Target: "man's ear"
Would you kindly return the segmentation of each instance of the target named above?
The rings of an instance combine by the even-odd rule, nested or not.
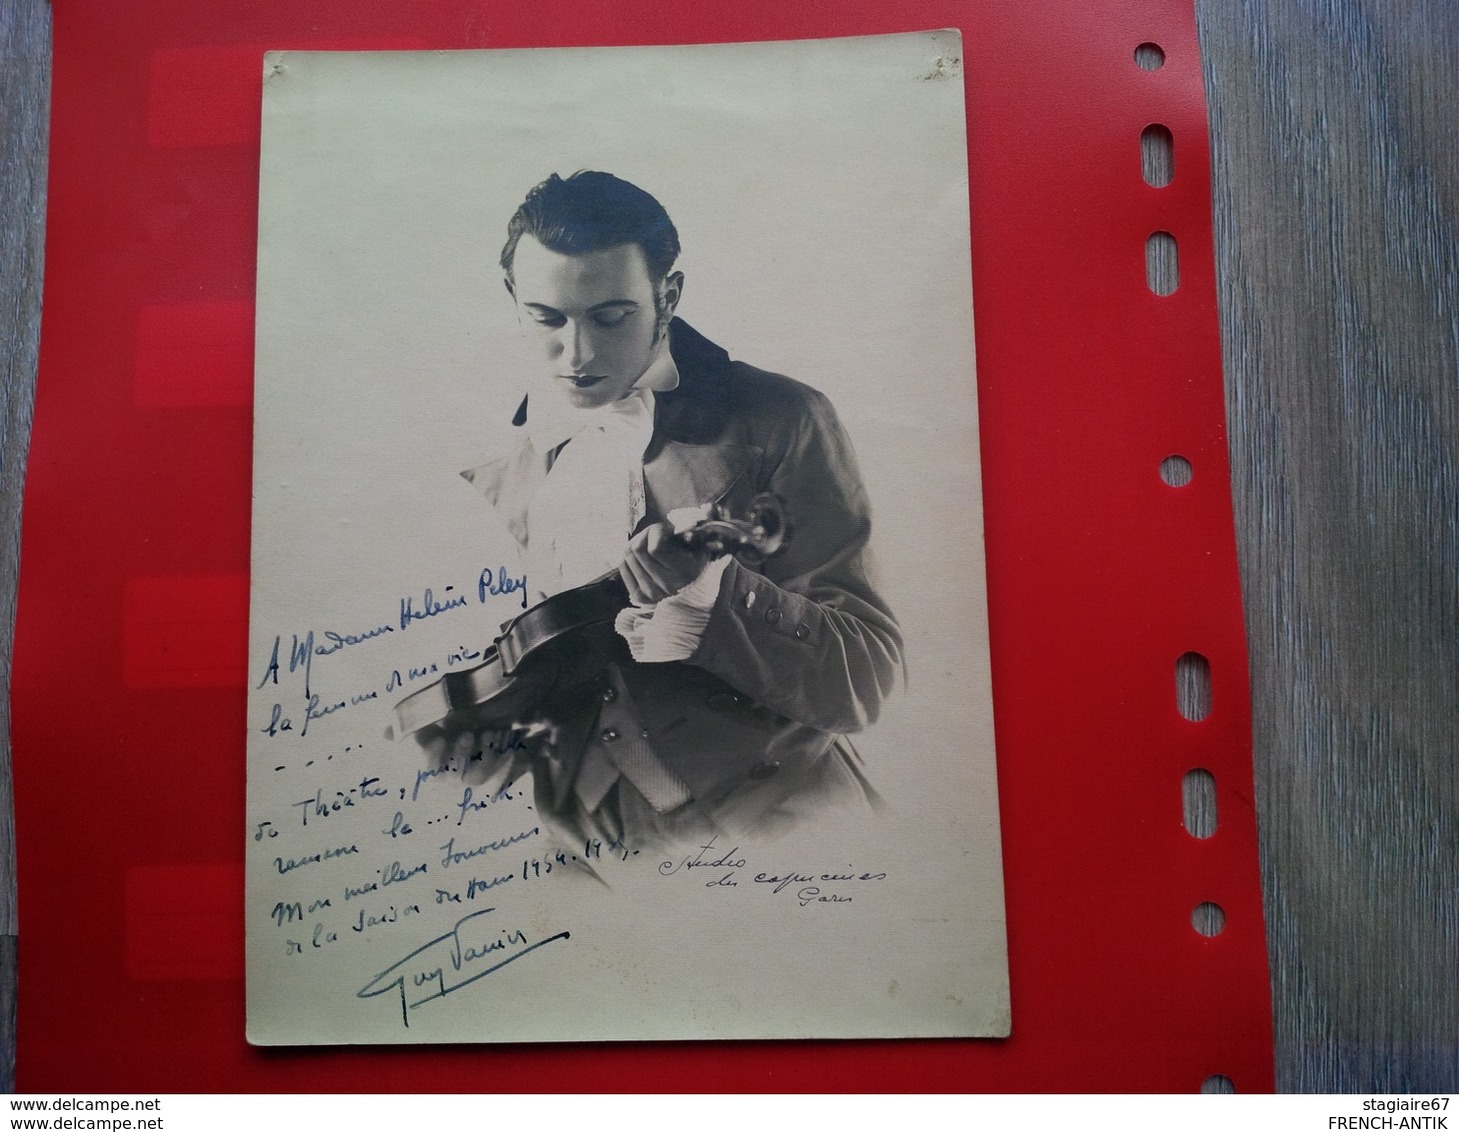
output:
[[[674,271],[665,278],[663,286],[663,312],[666,320],[674,315],[677,305],[683,295],[684,279],[683,273],[679,271]]]

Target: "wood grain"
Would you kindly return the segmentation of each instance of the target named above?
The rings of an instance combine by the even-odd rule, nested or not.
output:
[[[0,1090],[13,1092],[17,931],[9,737],[9,693],[22,489],[33,402],[41,293],[49,84],[50,8],[40,0],[3,0],[0,4],[0,689],[0,881]]]
[[[1257,790],[1273,984],[1278,1086],[1286,1091],[1459,1091],[1459,523],[1459,256],[1455,236],[1459,167],[1453,118],[1459,103],[1459,12],[1445,0],[1411,0],[1391,5],[1355,0],[1197,0],[1212,128],[1217,257],[1236,516],[1251,655]],[[33,388],[39,296],[50,10],[43,0],[0,0],[0,598],[0,670],[8,681],[20,491]],[[16,923],[10,850],[7,706],[0,708],[0,1050],[0,1087],[9,1087]]]
[[[1203,0],[1198,4],[1212,133],[1217,258],[1236,515],[1251,659],[1257,792],[1274,1000],[1278,1087],[1290,1091],[1459,1091],[1459,643],[1459,255],[1455,239],[1459,152],[1454,143],[1459,12],[1448,0],[1405,0],[1403,4]]]

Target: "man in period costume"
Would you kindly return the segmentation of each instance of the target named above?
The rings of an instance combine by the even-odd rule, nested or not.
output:
[[[541,361],[514,420],[518,432],[513,450],[464,474],[496,509],[519,544],[531,594],[538,600],[618,570],[632,602],[611,628],[583,632],[554,688],[538,708],[527,749],[496,757],[480,733],[434,739],[435,756],[495,760],[491,773],[532,771],[537,807],[560,832],[634,848],[683,839],[772,832],[827,806],[863,806],[876,799],[845,736],[874,722],[885,697],[903,681],[902,637],[891,612],[877,592],[869,548],[872,518],[851,445],[826,397],[806,385],[735,361],[675,315],[683,289],[677,232],[661,205],[645,191],[607,173],[582,172],[535,186],[511,220],[501,260],[506,284]],[[765,491],[783,498],[794,534],[783,550],[754,567],[729,554],[714,559],[679,538],[688,519],[716,503],[736,514]]]

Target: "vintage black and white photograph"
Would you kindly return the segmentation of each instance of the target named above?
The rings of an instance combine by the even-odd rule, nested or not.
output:
[[[983,560],[961,41],[956,31],[852,39],[685,47],[395,53],[272,52],[264,62],[256,356],[247,859],[248,1031],[254,1044],[1006,1035],[1010,1029]]]

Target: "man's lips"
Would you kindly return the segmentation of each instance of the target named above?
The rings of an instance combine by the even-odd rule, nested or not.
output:
[[[599,374],[573,375],[571,374],[559,375],[561,379],[572,383],[576,388],[583,389],[588,388],[606,379],[607,375]]]

